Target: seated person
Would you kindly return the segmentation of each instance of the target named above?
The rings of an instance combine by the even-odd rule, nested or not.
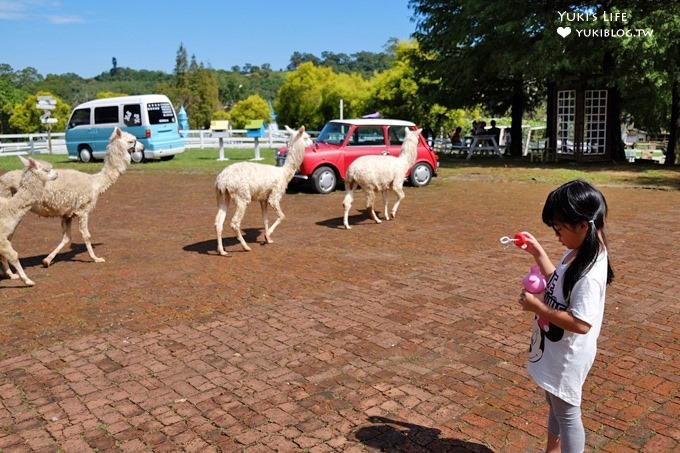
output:
[[[485,132],[489,135],[495,136],[496,144],[500,146],[500,135],[501,129],[496,126],[496,122],[495,120],[491,120],[490,125],[491,123],[491,127]]]
[[[462,140],[461,136],[462,128],[459,126],[452,132],[450,138],[452,147],[453,146],[462,146]]]

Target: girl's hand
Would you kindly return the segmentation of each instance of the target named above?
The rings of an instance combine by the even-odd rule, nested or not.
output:
[[[552,263],[541,245],[534,235],[525,231],[520,232],[524,237],[524,242],[523,250],[532,255],[541,272],[547,279],[552,275],[555,270],[555,267]]]
[[[519,299],[519,303],[524,311],[529,311],[537,314],[541,310],[546,306],[543,301],[544,293],[534,294],[530,293],[523,289],[520,295]]]
[[[521,234],[525,237],[525,247],[522,249],[529,253],[535,258],[545,253],[543,248],[534,235],[528,232],[522,230]]]

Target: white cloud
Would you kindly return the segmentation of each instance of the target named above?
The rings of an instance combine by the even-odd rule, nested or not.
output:
[[[25,5],[15,1],[0,0],[0,20],[14,20],[23,18],[25,15]]]
[[[63,5],[57,0],[0,0],[0,20],[44,19],[53,24],[62,24],[81,23],[85,20],[80,16],[63,13]]]
[[[82,17],[74,15],[48,15],[47,18],[50,23],[59,25],[77,23],[82,23],[85,21]]]

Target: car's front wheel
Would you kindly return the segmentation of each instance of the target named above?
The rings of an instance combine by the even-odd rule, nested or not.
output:
[[[318,193],[322,194],[326,194],[330,193],[334,191],[337,185],[337,176],[332,168],[325,166],[321,166],[314,171],[312,175],[312,181],[315,189]]]
[[[423,162],[416,164],[411,173],[410,177],[410,181],[413,187],[421,187],[425,186],[429,184],[432,178],[433,174],[432,168],[427,164]]]

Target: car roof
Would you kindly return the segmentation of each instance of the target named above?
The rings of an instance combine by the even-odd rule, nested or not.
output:
[[[370,119],[361,118],[357,119],[336,119],[329,122],[336,123],[341,123],[361,126],[372,125],[377,125],[400,126],[411,127],[416,125],[414,123],[409,121],[396,119]]]

